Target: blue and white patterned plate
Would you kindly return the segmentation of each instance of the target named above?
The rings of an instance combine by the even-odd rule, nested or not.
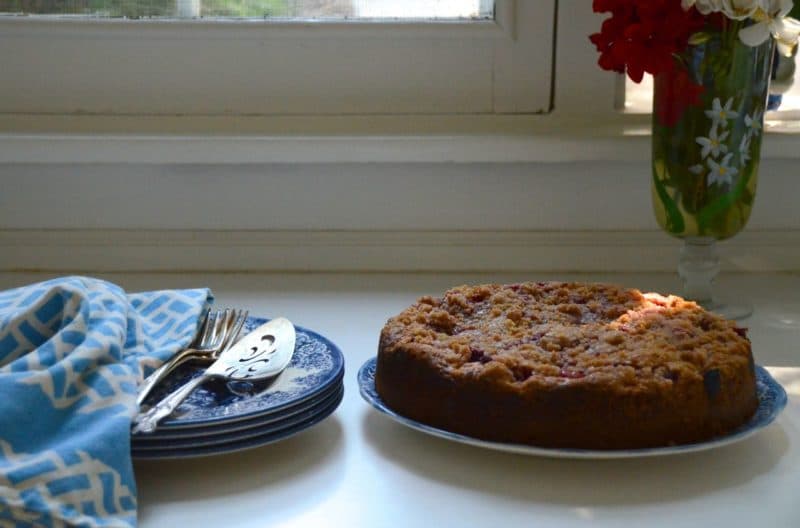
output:
[[[559,458],[608,459],[643,457],[669,455],[700,451],[719,447],[743,440],[771,424],[787,404],[787,396],[782,386],[762,367],[756,365],[757,391],[759,405],[755,414],[747,423],[726,435],[708,441],[683,445],[640,449],[604,450],[547,448],[527,445],[487,441],[439,429],[405,417],[393,411],[382,401],[375,388],[375,378],[376,358],[372,358],[363,364],[358,373],[358,382],[361,396],[376,409],[400,423],[422,432],[445,439],[484,448],[521,454]]]
[[[281,419],[250,428],[219,435],[206,435],[166,439],[146,437],[132,439],[131,449],[136,452],[171,450],[180,450],[223,445],[276,433],[281,431],[307,422],[322,413],[327,415],[331,406],[338,406],[342,399],[345,387],[341,383],[334,391],[316,405],[303,411]]]
[[[284,440],[318,424],[333,413],[341,402],[344,393],[343,385],[330,402],[302,420],[287,421],[283,427],[271,427],[256,435],[233,436],[222,442],[205,445],[200,445],[180,447],[165,445],[161,448],[147,449],[139,449],[136,445],[132,446],[131,452],[133,459],[166,459],[189,458],[225,454],[263,446],[279,441]]]
[[[229,436],[234,433],[281,422],[293,416],[310,411],[321,406],[342,389],[342,380],[340,379],[334,385],[308,399],[290,407],[284,409],[280,412],[266,414],[252,418],[230,422],[222,422],[213,426],[157,429],[153,433],[132,435],[131,440],[133,445],[146,445],[152,443],[162,443],[184,439],[197,438],[212,438],[218,436]]]
[[[296,326],[297,333],[295,351],[290,364],[278,377],[260,393],[257,385],[250,391],[239,394],[230,391],[224,382],[212,380],[195,390],[178,408],[175,415],[160,423],[158,430],[162,431],[184,428],[193,428],[210,430],[225,424],[246,420],[254,420],[278,413],[286,412],[290,408],[318,395],[342,380],[344,373],[344,358],[338,347],[326,338],[310,330]],[[150,396],[146,402],[158,401],[190,379],[201,374],[206,367],[187,364],[168,377]],[[245,335],[267,321],[268,319],[249,317],[241,333]]]

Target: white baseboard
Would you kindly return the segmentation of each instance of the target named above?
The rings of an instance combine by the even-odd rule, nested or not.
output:
[[[681,242],[657,231],[309,231],[209,230],[55,230],[13,229],[0,231],[0,271],[58,271],[81,272],[142,271],[181,272],[346,271],[558,271],[588,272],[621,271],[674,272]],[[773,231],[746,231],[719,246],[724,268],[729,271],[766,272],[800,272],[800,230]]]

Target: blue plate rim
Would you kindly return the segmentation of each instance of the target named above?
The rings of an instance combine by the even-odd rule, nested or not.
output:
[[[220,436],[260,427],[273,423],[279,422],[285,419],[316,407],[328,399],[342,387],[343,378],[337,383],[316,395],[312,398],[306,399],[296,405],[289,408],[280,413],[274,413],[245,420],[218,424],[212,427],[192,428],[175,428],[163,429],[159,427],[152,433],[131,435],[131,443],[155,441],[167,441],[212,436]]]
[[[223,417],[209,418],[192,418],[188,419],[172,418],[165,420],[159,424],[159,429],[164,430],[170,429],[209,428],[219,424],[230,423],[262,417],[270,414],[283,412],[289,407],[299,404],[308,399],[331,387],[345,376],[345,360],[341,349],[329,339],[314,331],[301,326],[295,325],[295,330],[306,334],[313,339],[322,343],[327,347],[334,362],[334,366],[328,380],[324,383],[317,386],[314,391],[304,394],[302,398],[288,401],[281,404],[263,409]],[[246,325],[253,327],[269,322],[270,318],[248,316]],[[268,393],[268,391],[252,397],[257,398]]]
[[[154,441],[144,441],[132,442],[131,449],[138,451],[183,450],[222,445],[279,432],[283,430],[308,421],[320,413],[324,413],[332,405],[338,404],[342,399],[344,392],[343,384],[316,405],[285,419],[262,426],[233,432],[227,435],[202,436],[176,439],[166,439],[162,442]]]
[[[268,445],[276,442],[285,440],[297,434],[317,425],[333,414],[342,402],[344,395],[343,384],[342,390],[338,398],[327,407],[321,410],[306,421],[286,428],[261,435],[244,438],[222,443],[193,448],[152,450],[143,451],[132,448],[131,455],[134,460],[175,459],[186,458],[196,458],[235,453]]]
[[[528,455],[555,458],[600,459],[613,459],[647,457],[673,455],[706,450],[720,447],[743,440],[772,424],[788,402],[788,397],[783,387],[762,366],[756,365],[757,387],[759,391],[759,410],[765,410],[761,406],[766,404],[761,390],[763,385],[771,392],[773,404],[765,418],[757,419],[759,412],[748,422],[726,435],[703,442],[653,448],[610,450],[602,450],[567,448],[548,448],[519,444],[488,441],[444,430],[421,423],[406,417],[392,410],[380,398],[375,389],[374,375],[377,358],[372,356],[358,370],[357,378],[361,397],[375,409],[396,421],[415,430],[448,440],[488,449]]]

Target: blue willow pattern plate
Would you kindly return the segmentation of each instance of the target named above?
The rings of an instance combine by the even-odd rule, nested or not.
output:
[[[700,451],[719,447],[743,440],[771,424],[787,404],[787,396],[782,386],[761,366],[756,366],[756,387],[759,405],[753,417],[746,423],[726,435],[702,442],[672,446],[653,448],[614,450],[599,450],[564,448],[545,448],[527,445],[487,441],[439,429],[405,417],[393,411],[382,401],[375,388],[375,378],[376,358],[371,358],[364,363],[358,373],[358,381],[361,397],[376,409],[402,424],[422,432],[452,441],[490,449],[521,454],[559,458],[610,459],[669,455]]]
[[[160,449],[138,449],[134,443],[131,450],[132,458],[141,460],[146,459],[171,459],[200,457],[232,453],[263,446],[286,439],[318,424],[333,413],[341,402],[344,393],[343,386],[332,399],[307,416],[301,421],[295,420],[288,421],[280,427],[272,427],[253,435],[234,436],[220,442],[193,446],[175,447],[165,444]]]
[[[288,367],[273,381],[262,387],[256,384],[234,392],[223,381],[211,380],[194,391],[177,409],[175,415],[159,423],[159,431],[182,428],[209,429],[244,420],[254,421],[283,412],[325,391],[341,380],[344,373],[344,358],[338,347],[326,338],[310,330],[296,326],[296,342],[294,354]],[[177,388],[203,372],[206,366],[186,364],[171,375],[153,391],[147,402],[158,401]],[[268,319],[249,317],[242,330],[242,337],[269,320]]]
[[[218,441],[224,437],[231,437],[241,432],[264,428],[272,424],[276,425],[282,423],[288,419],[313,410],[323,405],[342,389],[342,379],[340,378],[332,386],[299,403],[286,408],[279,412],[260,415],[252,418],[228,422],[220,422],[212,426],[200,427],[187,427],[157,428],[153,433],[132,435],[131,440],[133,446],[142,446],[156,443],[161,444],[182,440],[203,438]]]
[[[343,398],[344,390],[343,384],[339,384],[327,397],[312,407],[273,422],[265,423],[261,425],[220,435],[201,435],[190,437],[182,437],[167,439],[144,436],[140,438],[134,438],[131,444],[131,449],[135,452],[141,452],[171,450],[182,450],[223,445],[278,433],[283,430],[307,423],[318,415],[330,413],[329,409],[337,407]]]

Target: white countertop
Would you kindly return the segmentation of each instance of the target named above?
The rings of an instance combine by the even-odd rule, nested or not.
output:
[[[384,321],[424,294],[435,294],[461,283],[554,279],[605,280],[665,293],[678,287],[676,278],[669,274],[579,275],[538,273],[534,275],[512,274],[227,274],[100,274],[130,291],[211,286],[219,306],[247,307],[253,316],[287,316],[297,324],[325,335],[341,348],[346,358],[345,397],[337,411],[322,423],[284,441],[243,452],[189,460],[135,462],[141,527],[301,527],[324,526],[371,527],[393,526],[524,527],[538,526],[663,527],[703,526],[797,528],[800,521],[800,275],[727,275],[720,280],[720,290],[752,300],[756,313],[741,324],[749,327],[756,363],[767,366],[789,393],[789,404],[776,423],[743,442],[704,452],[664,457],[604,461],[552,459],[496,452],[451,442],[411,430],[374,411],[359,395],[355,375],[361,364],[376,353],[378,335]],[[0,273],[0,290],[56,276],[24,273]]]

